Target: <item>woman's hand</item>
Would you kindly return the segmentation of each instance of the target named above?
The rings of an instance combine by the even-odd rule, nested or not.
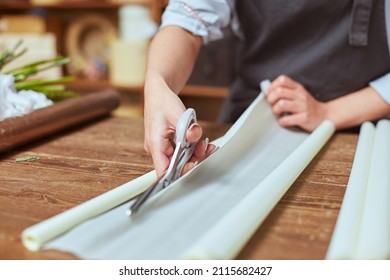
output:
[[[266,99],[272,107],[273,112],[279,119],[280,125],[284,127],[298,126],[307,131],[312,131],[323,121],[327,118],[327,104],[317,100],[299,83],[284,75],[281,75],[272,82],[266,94]]]
[[[162,81],[155,81],[152,83],[148,83],[145,88],[145,109],[144,113],[145,123],[145,143],[144,141],[145,150],[151,154],[158,177],[161,177],[166,171],[168,167],[175,148],[174,140],[175,136],[176,125],[181,115],[186,109],[178,96],[168,88],[166,84]],[[184,168],[183,173],[187,172],[210,155],[216,146],[208,143],[208,140],[199,140],[202,136],[202,128],[196,123],[190,126],[186,136],[188,142],[198,142],[193,155],[190,160]]]
[[[181,91],[189,77],[197,56],[202,45],[202,38],[191,33],[177,26],[165,26],[155,35],[149,48],[147,67],[144,91],[145,143],[145,149],[151,154],[158,177],[162,176],[168,168],[175,146],[174,142],[176,125],[181,115],[186,109],[177,94]],[[200,140],[202,135],[202,128],[197,124],[193,124],[187,132],[187,141],[192,142],[199,141],[192,157],[183,172],[190,170],[193,166],[202,161],[209,155],[214,148],[214,145],[210,145],[204,140]]]

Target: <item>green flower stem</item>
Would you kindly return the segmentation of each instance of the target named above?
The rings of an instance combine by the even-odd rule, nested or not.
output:
[[[37,73],[51,68],[60,66],[70,62],[70,59],[66,57],[56,57],[56,58],[38,61],[33,63],[21,66],[10,70],[5,72],[5,74],[10,74],[14,75],[15,79],[15,81],[19,81],[24,80],[29,76]]]
[[[30,76],[42,71],[55,67],[61,66],[70,62],[69,57],[57,56],[59,57],[41,60],[35,62],[20,66],[4,72],[0,72],[2,74],[9,74],[14,76],[14,86],[17,91],[30,89],[45,94],[50,100],[57,101],[72,97],[79,96],[78,93],[71,91],[67,91],[62,83],[74,80],[74,76],[67,76],[59,78],[45,80],[41,79],[31,80],[25,80]],[[7,50],[0,54],[0,69],[11,61],[23,55],[27,50],[27,48],[22,49],[21,51],[17,52],[23,41],[19,41],[12,50]]]
[[[47,91],[45,92],[40,92],[44,94],[45,94],[47,98],[55,102],[56,102],[69,98],[79,97],[79,93],[71,91]]]
[[[34,87],[44,85],[48,85],[56,83],[60,83],[72,81],[74,80],[74,77],[72,76],[66,76],[61,78],[46,80],[31,80],[16,82],[15,84],[15,88],[16,90],[29,89],[32,87]]]

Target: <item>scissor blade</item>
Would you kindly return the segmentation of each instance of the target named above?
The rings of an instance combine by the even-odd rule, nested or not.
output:
[[[191,157],[195,149],[196,143],[188,143],[186,139],[186,133],[189,128],[191,124],[196,122],[196,115],[194,109],[187,109],[187,111],[182,114],[176,126],[176,146],[169,165],[167,170],[163,177],[159,180],[140,196],[130,208],[125,212],[129,216],[133,216],[138,210],[145,202],[150,196],[166,187],[175,181],[179,178],[182,172],[185,165]]]
[[[150,186],[145,192],[140,195],[137,199],[130,207],[126,212],[126,215],[130,217],[134,216],[137,211],[138,213],[139,208],[143,205],[148,198],[159,191],[163,188],[161,180],[158,180]]]

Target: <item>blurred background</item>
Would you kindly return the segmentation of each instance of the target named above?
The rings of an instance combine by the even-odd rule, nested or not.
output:
[[[75,76],[75,80],[66,84],[68,88],[82,94],[94,92],[108,88],[115,88],[121,93],[122,105],[114,113],[118,115],[135,116],[143,116],[143,85],[148,45],[159,26],[161,16],[168,2],[167,0],[0,0],[0,51],[14,46],[19,40],[23,40],[23,45],[28,48],[28,52],[8,67],[15,67],[19,63],[25,64],[32,61],[63,55],[71,58],[71,62],[62,68],[53,68],[40,74],[47,78],[54,78],[69,74]],[[225,39],[203,47],[193,73],[187,85],[179,95],[187,107],[194,107],[200,120],[216,121],[223,99],[227,94],[229,86],[233,79],[234,69],[235,39],[227,28]]]

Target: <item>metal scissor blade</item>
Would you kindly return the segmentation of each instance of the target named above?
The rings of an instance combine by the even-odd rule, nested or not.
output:
[[[188,147],[182,148],[180,150],[179,155],[177,158],[174,166],[175,168],[173,171],[173,175],[171,179],[172,180],[171,184],[174,180],[175,181],[181,177],[185,166],[193,154],[194,151],[196,146],[196,143],[192,143],[187,146]]]
[[[138,210],[145,202],[149,197],[168,186],[179,178],[182,172],[185,165],[193,154],[196,144],[196,142],[189,143],[186,139],[186,133],[191,125],[196,122],[196,115],[194,110],[190,108],[181,115],[178,122],[176,126],[176,146],[166,173],[153,185],[138,198],[130,207],[126,212],[127,215],[130,216],[134,215]]]
[[[143,193],[137,199],[126,212],[126,215],[130,217],[134,216],[134,215],[145,202],[147,199],[164,188],[164,183],[165,179],[163,178],[159,180],[158,180],[153,184]]]

